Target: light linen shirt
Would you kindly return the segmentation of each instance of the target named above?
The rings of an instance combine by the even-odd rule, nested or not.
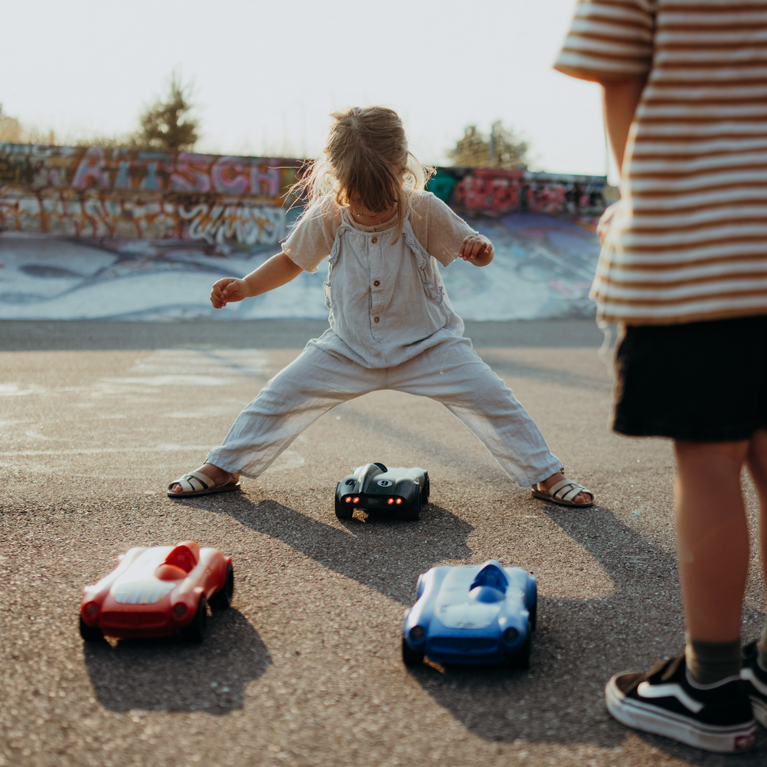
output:
[[[325,257],[329,258],[327,279],[324,288],[331,329],[313,344],[351,359],[367,368],[379,368],[399,365],[447,339],[462,338],[463,322],[450,305],[437,265],[437,258],[445,267],[456,258],[464,238],[476,232],[429,192],[414,195],[412,210],[407,211],[401,236],[397,239],[397,218],[372,228],[354,222],[347,209],[341,209],[329,198],[325,198],[304,216],[283,244],[283,250],[297,265],[308,271],[315,271]],[[411,217],[416,219],[422,239],[432,244],[433,256],[416,237]]]

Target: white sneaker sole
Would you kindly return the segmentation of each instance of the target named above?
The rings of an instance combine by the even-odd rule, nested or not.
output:
[[[761,699],[754,696],[750,696],[751,703],[755,718],[762,726],[767,727],[767,704]]]
[[[611,679],[605,690],[606,703],[609,713],[619,722],[629,727],[653,734],[660,735],[697,748],[718,753],[738,753],[748,749],[754,744],[756,733],[756,722],[752,720],[742,724],[725,727],[706,725],[672,712],[664,711],[655,706],[627,698],[616,685],[615,680],[623,674],[618,674]]]

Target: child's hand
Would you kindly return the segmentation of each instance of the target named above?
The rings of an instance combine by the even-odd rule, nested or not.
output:
[[[613,219],[621,202],[620,199],[618,202],[614,203],[607,207],[600,218],[597,227],[597,233],[601,244],[603,244],[605,240]]]
[[[210,298],[213,307],[219,309],[225,307],[227,303],[240,301],[250,296],[245,280],[233,278],[224,278],[214,283],[211,293]]]
[[[483,266],[488,264],[493,260],[494,254],[494,249],[492,243],[485,237],[481,235],[469,235],[464,239],[458,256],[465,261],[470,262],[477,266]]]

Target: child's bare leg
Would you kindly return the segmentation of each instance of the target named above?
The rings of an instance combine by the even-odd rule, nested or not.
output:
[[[206,463],[195,470],[209,477],[214,481],[216,485],[221,485],[225,484],[229,481],[231,474],[211,464]],[[182,492],[181,486],[177,483],[171,486],[170,491],[174,493],[178,493]]]
[[[759,533],[762,569],[765,588],[767,588],[767,431],[759,430],[755,434],[750,444],[747,460],[748,469],[756,488],[760,505],[760,518]],[[767,656],[767,623],[764,628],[758,646],[760,656]],[[763,663],[767,658],[761,657],[759,661]]]
[[[741,618],[749,561],[749,535],[741,488],[741,471],[749,450],[749,442],[700,443],[676,441],[677,474],[675,484],[675,498],[678,562],[687,629],[691,639],[711,643],[726,643],[740,640]]]

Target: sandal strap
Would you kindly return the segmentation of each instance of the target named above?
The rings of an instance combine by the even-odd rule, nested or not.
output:
[[[193,471],[183,475],[169,484],[169,490],[174,484],[178,484],[182,487],[182,492],[194,492],[209,489],[216,484],[209,476],[197,471]],[[197,483],[196,487],[193,482]]]
[[[581,484],[569,479],[564,479],[553,485],[548,491],[551,496],[560,500],[571,501],[582,492],[587,494],[593,498],[593,493]]]

